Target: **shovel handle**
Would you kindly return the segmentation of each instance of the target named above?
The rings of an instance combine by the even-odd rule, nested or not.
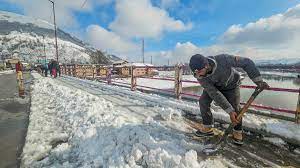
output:
[[[243,107],[240,112],[237,118],[237,119],[239,122],[241,118],[247,110],[251,104],[254,100],[259,94],[261,92],[265,89],[263,88],[259,88],[257,87],[247,102]],[[232,122],[226,130],[225,130],[223,135],[214,146],[213,150],[214,149],[215,150],[219,148],[220,148],[224,141],[225,142],[226,142],[226,138],[230,132],[231,132],[234,127],[234,125]]]
[[[246,112],[251,104],[259,94],[260,93],[265,89],[263,88],[256,87],[255,91],[253,92],[251,96],[241,110],[238,116],[237,115],[237,119],[239,122],[242,117]]]

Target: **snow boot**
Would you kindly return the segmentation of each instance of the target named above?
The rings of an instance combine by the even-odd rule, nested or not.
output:
[[[203,126],[194,133],[196,135],[194,136],[201,137],[210,137],[214,136],[213,128],[207,127],[205,127],[202,125]]]
[[[243,139],[242,130],[233,130],[233,134],[232,139],[233,144],[241,146],[242,144],[243,146]]]

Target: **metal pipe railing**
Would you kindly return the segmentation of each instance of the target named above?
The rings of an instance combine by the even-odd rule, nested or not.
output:
[[[78,65],[74,64],[76,65],[69,65],[61,66],[62,72],[68,75],[71,75],[77,77],[86,77],[86,72],[87,68],[96,68],[90,65],[87,66],[83,65]],[[284,109],[280,108],[276,108],[268,106],[253,104],[250,106],[257,108],[275,111],[284,113],[295,114],[296,123],[298,121],[299,121],[300,110],[299,99],[298,102],[297,109],[295,110]],[[274,87],[266,89],[267,90],[279,92],[284,92],[297,93],[300,95],[300,89],[278,88],[272,88]],[[177,69],[173,66],[131,66],[130,65],[132,73],[135,68],[145,68],[149,69],[149,68],[170,69],[175,70]],[[135,84],[135,86],[139,86],[139,90],[143,90],[140,88],[146,88],[148,89],[161,91],[165,92],[174,93],[174,90],[170,90],[157,88],[148,86],[139,85]],[[162,80],[176,82],[176,80],[171,78],[159,77],[147,77],[143,76],[137,77],[137,76],[133,78],[140,78],[156,80]],[[201,98],[201,96],[196,94],[188,93],[187,93],[180,91],[179,94],[180,95],[192,97],[199,99]],[[189,83],[200,84],[198,81],[177,79],[177,82],[185,83]],[[121,86],[125,84],[126,85],[132,86],[132,84],[118,81],[111,81],[117,85]],[[107,78],[103,78],[99,76],[95,73],[93,71],[93,79],[97,79],[102,78],[99,80],[104,81],[109,79]],[[240,88],[255,89],[256,87],[257,86],[242,85],[241,84]],[[103,68],[112,68],[107,66]],[[245,102],[241,102],[242,105]],[[81,74],[78,73],[81,72]],[[299,97],[300,100],[300,96]]]

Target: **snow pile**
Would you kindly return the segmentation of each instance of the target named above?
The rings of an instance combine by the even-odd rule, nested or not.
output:
[[[282,146],[286,145],[286,142],[281,139],[282,138],[272,137],[264,137],[263,139],[270,142],[275,145],[278,146]]]
[[[3,70],[5,71],[0,71],[0,75],[8,74],[12,74],[16,72],[13,70]]]
[[[38,74],[34,74],[35,80],[32,93],[32,101],[30,119],[26,140],[22,156],[22,167],[223,167],[231,163],[220,157],[203,161],[199,160],[197,153],[194,149],[198,149],[202,146],[188,141],[182,132],[185,125],[181,119],[180,115],[180,111],[169,108],[159,110],[158,107],[152,107],[152,110],[141,108],[137,116],[138,111],[133,111],[129,114],[126,107],[119,105],[100,97],[92,95],[84,91],[64,86],[61,82],[48,78],[42,78]],[[163,121],[155,118],[157,115],[165,119]],[[181,129],[173,129],[177,127]]]
[[[271,118],[263,116],[259,116],[254,114],[246,113],[243,119],[243,125],[248,128],[254,129],[275,135],[285,140],[287,140],[293,143],[300,144],[300,125],[293,122],[276,119]],[[65,78],[69,79],[74,82],[82,83],[84,87],[88,87],[89,84],[94,85],[111,90],[118,94],[126,95],[130,99],[138,99],[146,101],[154,105],[158,105],[158,104],[162,107],[170,107],[175,108],[181,110],[188,111],[193,114],[199,115],[199,106],[196,102],[179,101],[172,98],[168,98],[153,94],[146,94],[139,92],[133,92],[126,88],[112,86],[93,81],[78,79],[73,77],[65,76]],[[215,119],[218,119],[229,123],[230,121],[229,115],[223,110],[217,106],[212,103],[212,108],[211,110],[213,114]]]
[[[162,119],[167,120],[165,121],[171,120],[177,117],[181,117],[181,113],[180,111],[169,107],[167,108],[162,107],[158,107],[156,108],[160,108],[160,117],[161,115]]]

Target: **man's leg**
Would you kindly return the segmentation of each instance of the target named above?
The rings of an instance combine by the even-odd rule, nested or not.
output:
[[[202,118],[203,122],[203,125],[206,127],[213,127],[213,116],[211,112],[211,108],[210,110],[212,100],[206,91],[203,91],[203,92],[199,100],[199,104]]]
[[[196,131],[195,135],[201,137],[209,137],[214,135],[212,127],[213,127],[213,116],[210,109],[210,105],[212,101],[212,100],[209,96],[206,91],[203,91],[203,92],[199,100],[199,104],[202,118],[203,124],[203,125],[200,129]]]
[[[238,86],[237,88],[227,91],[222,91],[223,94],[229,102],[232,105],[238,115],[240,112],[240,89]],[[242,139],[242,118],[239,123],[234,127],[233,132],[234,143],[242,145],[243,144]]]

